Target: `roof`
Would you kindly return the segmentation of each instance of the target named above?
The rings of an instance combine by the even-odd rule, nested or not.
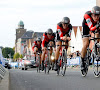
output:
[[[23,21],[21,21],[17,24],[20,25],[24,25]]]
[[[41,38],[42,37],[44,32],[35,32],[34,34],[35,36],[33,37],[40,37]]]
[[[30,31],[32,30],[26,32],[22,35],[21,39],[32,39],[33,37],[34,31]]]

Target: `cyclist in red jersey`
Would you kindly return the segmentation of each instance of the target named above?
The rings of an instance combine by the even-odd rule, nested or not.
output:
[[[35,56],[35,62],[36,60],[36,54],[38,50],[40,53],[42,52],[41,49],[41,45],[42,41],[41,43],[41,38],[37,38],[36,41],[34,41],[32,49]],[[41,55],[42,54],[40,54],[40,55]]]
[[[94,6],[91,11],[88,11],[85,13],[82,25],[83,29],[83,36],[82,34],[83,42],[83,47],[81,53],[81,58],[82,64],[81,65],[81,69],[84,69],[85,65],[84,58],[86,54],[87,50],[87,48],[89,45],[89,36],[90,34],[92,38],[94,35],[93,33],[90,33],[90,31],[94,31],[98,29],[99,28],[100,30],[100,7],[98,6]],[[96,33],[96,37],[99,37],[99,33]],[[94,43],[93,40],[92,43]],[[92,46],[91,50],[93,48]]]
[[[41,67],[43,72],[44,68],[44,64],[45,56],[48,43],[50,46],[51,46],[55,44],[55,34],[54,34],[52,29],[48,29],[47,32],[46,31],[43,35],[42,46],[42,57],[41,55],[42,64],[41,66],[43,67]],[[51,48],[50,53],[52,53],[52,49]]]
[[[56,45],[60,45],[56,48],[55,57],[55,68],[53,69],[57,70],[58,68],[58,64],[57,66],[59,56],[59,52],[61,48],[62,42],[63,39],[67,45],[69,40],[70,41],[71,40],[70,36],[72,29],[72,25],[70,23],[70,19],[68,17],[64,17],[61,22],[60,21],[57,25],[56,38]],[[67,50],[68,45],[66,48]]]

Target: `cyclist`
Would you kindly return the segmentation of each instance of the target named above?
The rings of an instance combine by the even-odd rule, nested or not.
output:
[[[42,66],[41,64],[42,68],[41,66],[43,72],[44,69],[44,64],[45,56],[48,43],[50,46],[54,45],[55,41],[54,42],[55,38],[55,34],[54,34],[52,29],[48,28],[50,29],[46,30],[48,31],[43,34],[42,47],[42,57],[41,55],[42,62]],[[52,52],[52,48],[50,51],[50,55]]]
[[[59,56],[59,52],[61,48],[62,42],[63,39],[67,45],[68,43],[71,39],[70,36],[72,28],[72,25],[70,23],[70,19],[67,17],[63,17],[62,21],[57,24],[56,38],[56,45],[60,45],[56,48],[55,57],[55,69],[54,67],[55,71],[58,69],[58,64],[57,66]],[[66,48],[67,50],[68,45]]]
[[[42,44],[41,39],[42,38],[37,38],[36,41],[34,41],[32,49],[35,56],[35,62],[36,60],[36,54],[39,50],[40,53],[42,52],[41,47],[41,42]],[[40,55],[41,55],[42,54],[40,54]]]
[[[94,36],[93,32],[89,32],[92,31],[94,31],[98,29],[99,28],[100,30],[100,7],[98,6],[94,6],[91,11],[87,11],[84,16],[83,23],[82,21],[83,33],[82,37],[83,43],[83,45],[81,53],[81,62],[82,60],[81,68],[82,70],[86,68],[84,68],[85,66],[84,57],[85,57],[87,50],[88,45],[89,47],[89,36],[90,34],[92,38]],[[96,35],[97,38],[99,35],[99,33],[94,34]],[[93,45],[92,45],[91,49],[92,51],[93,46]],[[94,43],[92,40],[92,44]]]

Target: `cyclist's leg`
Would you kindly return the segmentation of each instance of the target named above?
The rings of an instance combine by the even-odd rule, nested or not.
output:
[[[83,45],[81,53],[81,62],[82,60],[81,68],[84,68],[85,65],[84,60],[87,50],[87,48],[89,44],[89,37],[84,37],[83,40]]]
[[[57,47],[55,53],[55,70],[57,70],[57,65],[59,56],[59,52],[61,48],[62,42],[61,41],[57,41],[56,44]],[[57,46],[58,45],[60,46]]]
[[[33,52],[35,56],[35,62],[36,60],[36,54],[38,50],[38,48],[36,47],[34,47],[34,52]]]
[[[43,72],[44,68],[44,63],[46,51],[46,47],[42,47],[42,56],[41,54],[42,66],[41,64],[42,68],[41,66]]]
[[[54,42],[52,41],[50,41],[49,44],[51,46],[55,45],[54,44]],[[50,56],[52,53],[52,47],[50,49]]]
[[[84,60],[87,50],[87,48],[89,45],[89,37],[88,37],[90,29],[89,28],[87,25],[86,26],[84,20],[82,24],[83,30],[82,34],[83,36],[82,37],[83,45],[81,53],[81,69],[83,69],[85,65]]]

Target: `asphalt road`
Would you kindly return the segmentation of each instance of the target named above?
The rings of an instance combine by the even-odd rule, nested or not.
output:
[[[89,70],[89,71],[86,77],[82,77],[79,69],[67,69],[66,74],[63,78],[61,75],[57,76],[56,77],[56,73],[55,71],[51,71],[49,75],[45,74],[43,73],[45,72],[37,73],[35,69],[33,71],[32,69],[25,71],[23,71],[19,69],[20,70],[16,69],[14,69],[16,70],[12,69],[8,72],[10,72],[10,89],[8,90],[100,90],[100,76],[99,78],[95,78],[93,74],[92,70]]]

